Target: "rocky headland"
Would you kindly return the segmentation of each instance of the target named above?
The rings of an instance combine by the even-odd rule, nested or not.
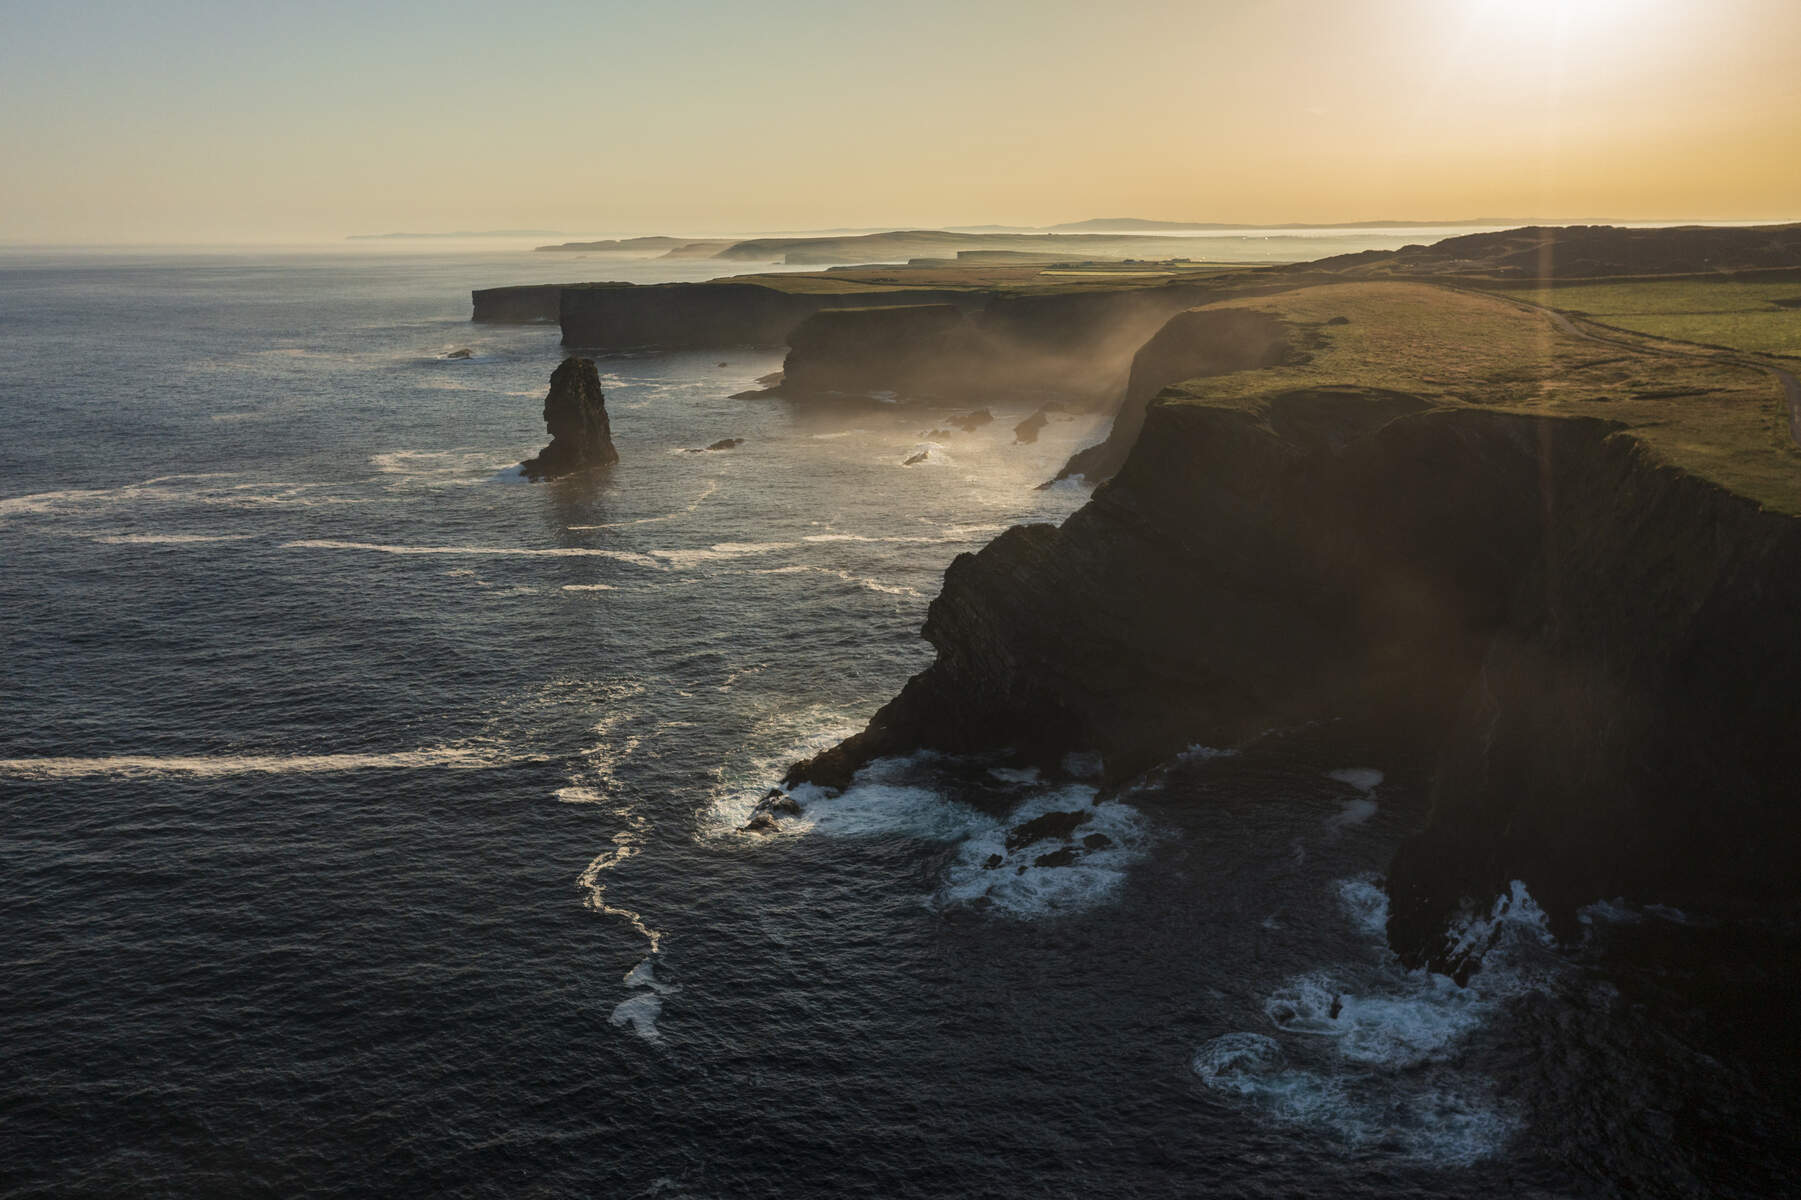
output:
[[[789,350],[781,378],[770,393],[797,400],[869,399],[946,405],[983,404],[997,400],[1050,401],[1072,409],[1092,410],[1116,402],[1135,350],[1176,312],[1222,292],[1215,286],[1172,282],[1163,286],[1031,294],[997,291],[966,294],[956,303],[881,304],[823,309],[807,317],[787,335]]]
[[[1140,353],[1144,393],[1159,372],[1203,376],[1155,391],[1117,471],[1064,526],[1020,526],[952,564],[923,630],[938,656],[854,738],[792,769],[787,780],[842,788],[871,759],[923,747],[955,752],[1009,750],[1020,760],[1053,768],[1070,750],[1100,753],[1109,783],[1122,784],[1193,744],[1241,746],[1272,730],[1323,724],[1385,746],[1434,773],[1431,819],[1398,850],[1388,876],[1391,944],[1405,961],[1459,972],[1480,949],[1447,935],[1459,913],[1485,911],[1519,879],[1567,933],[1580,906],[1613,896],[1715,912],[1801,904],[1801,884],[1789,865],[1801,850],[1801,640],[1792,629],[1801,594],[1801,456],[1784,434],[1775,382],[1744,366],[1670,360],[1588,343],[1523,307],[1416,283],[1319,286],[1182,313]]]
[[[552,441],[540,454],[520,464],[523,474],[534,480],[550,479],[616,463],[619,456],[611,438],[610,423],[596,366],[590,358],[568,357],[554,370],[542,413]]]

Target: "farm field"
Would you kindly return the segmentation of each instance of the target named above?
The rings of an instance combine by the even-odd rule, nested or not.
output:
[[[1630,282],[1568,285],[1516,293],[1536,303],[1638,333],[1755,353],[1801,358],[1801,280],[1745,282],[1698,279],[1665,279]]]

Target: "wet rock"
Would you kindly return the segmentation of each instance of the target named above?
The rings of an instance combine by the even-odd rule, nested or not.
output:
[[[1082,845],[1087,849],[1093,851],[1103,850],[1113,846],[1113,840],[1103,834],[1095,833],[1085,836],[1082,840]]]
[[[1066,847],[1034,858],[1034,866],[1043,868],[1052,867],[1064,867],[1072,865],[1080,856],[1073,847]]]
[[[552,442],[536,457],[521,464],[526,477],[536,480],[549,479],[617,462],[618,455],[610,436],[610,424],[596,367],[592,359],[568,357],[554,371],[542,413]]]
[[[708,451],[719,451],[732,449],[743,444],[744,439],[728,437],[717,441],[703,448]]]
[[[1338,315],[1329,319],[1324,323],[1328,326],[1344,326],[1350,324],[1349,318],[1342,315]]]
[[[466,360],[473,357],[473,351],[467,348],[460,348],[445,355],[445,358],[451,360]]]
[[[779,788],[772,788],[761,797],[755,807],[751,818],[742,829],[748,831],[767,832],[777,828],[776,815],[799,816],[802,810],[800,804],[789,794]]]
[[[983,869],[988,870],[998,869],[1003,863],[1003,856],[999,854],[991,854],[985,861],[983,865]]]
[[[726,361],[721,361],[716,364],[718,368],[724,368],[729,366],[729,363]]]
[[[1065,812],[1050,812],[1028,821],[1011,831],[1006,840],[1006,848],[1011,851],[1038,841],[1050,839],[1070,840],[1075,829],[1091,820],[1091,814],[1078,811]]]
[[[992,423],[995,419],[990,411],[985,408],[971,412],[960,418],[953,418],[951,423],[957,428],[965,432],[972,432],[984,426]]]
[[[902,466],[910,466],[925,462],[929,456],[929,451],[922,451],[904,460]]]

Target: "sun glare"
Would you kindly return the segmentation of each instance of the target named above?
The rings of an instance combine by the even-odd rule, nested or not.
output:
[[[1611,31],[1630,33],[1635,18],[1651,6],[1645,0],[1472,0],[1471,7],[1478,22],[1491,33],[1529,37],[1567,37]]]

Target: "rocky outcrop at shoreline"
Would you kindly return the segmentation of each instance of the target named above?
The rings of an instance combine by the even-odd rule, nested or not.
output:
[[[618,462],[618,454],[610,435],[610,424],[596,366],[592,359],[568,357],[554,370],[542,413],[552,442],[537,456],[520,464],[526,477],[536,480],[553,478]]]

